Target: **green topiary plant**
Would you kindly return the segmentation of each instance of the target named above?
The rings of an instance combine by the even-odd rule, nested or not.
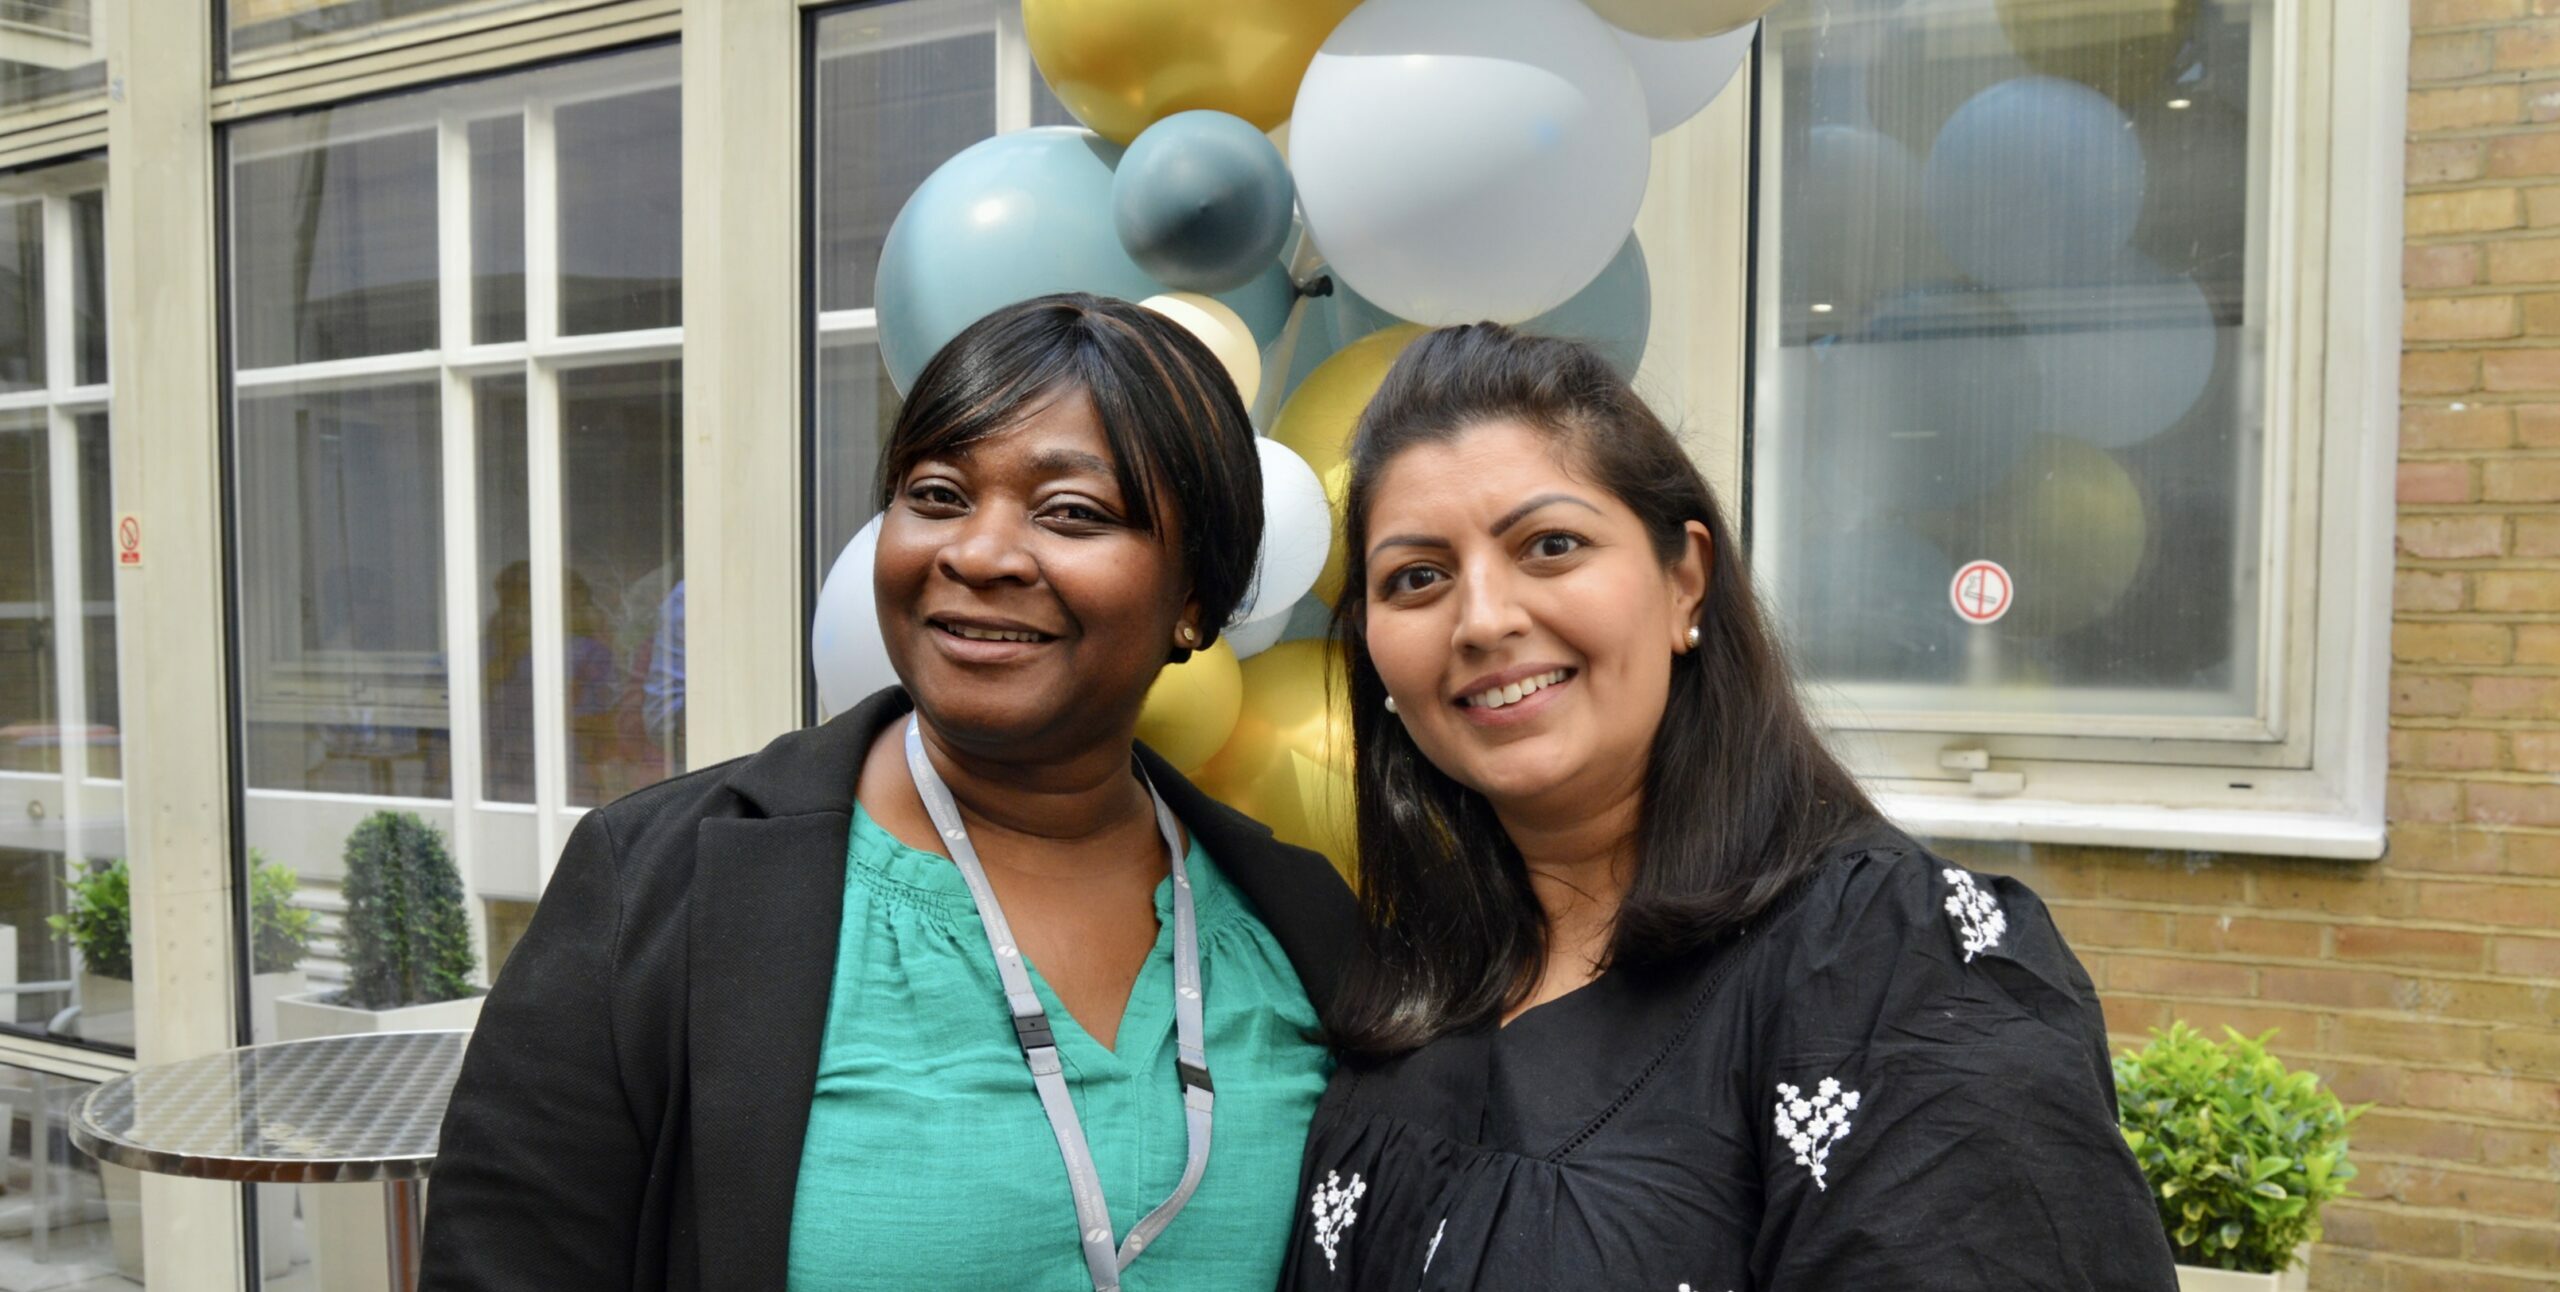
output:
[[[56,934],[68,937],[78,950],[85,971],[103,977],[131,981],[133,974],[131,935],[130,875],[126,862],[120,858],[106,865],[72,869],[67,876],[69,899],[66,912],[48,917],[47,924]]]
[[[250,851],[251,873],[251,926],[254,973],[277,973],[295,970],[308,952],[311,935],[312,911],[292,905],[299,881],[290,867],[268,861],[256,848]]]
[[[439,832],[413,813],[383,811],[366,818],[349,836],[346,847],[344,939],[350,975],[344,1003],[358,1008],[382,1010],[472,996],[476,959],[471,946],[464,888]]]
[[[2318,1213],[2327,1202],[2346,1193],[2356,1170],[2347,1159],[2347,1129],[2365,1107],[2347,1108],[2309,1072],[2293,1072],[2264,1049],[2271,1032],[2252,1039],[2226,1027],[2228,1043],[2216,1043],[2180,1021],[2164,1032],[2154,1028],[2150,1045],[2114,1060],[2123,1133],[2159,1201],[2162,1220],[2181,1264],[2259,1273],[2277,1273],[2291,1265],[2297,1248],[2321,1237]]]

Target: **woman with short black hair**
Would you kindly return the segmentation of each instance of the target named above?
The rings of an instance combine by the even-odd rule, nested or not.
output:
[[[1349,656],[1365,938],[1346,979],[1336,1037],[1348,1051],[1312,1127],[1285,1289],[1999,1289],[2170,1289],[2170,1255],[2145,1183],[2116,1130],[2102,1019],[2089,980],[2024,886],[1950,865],[1887,824],[1802,712],[1721,508],[1676,441],[1617,373],[1585,347],[1477,324],[1422,336],[1401,357],[1361,419],[1351,454],[1347,580],[1335,617]]]
[[[1268,1286],[1284,1249],[1303,1132],[1331,1063],[1316,1034],[1355,912],[1331,866],[1208,799],[1132,738],[1147,689],[1163,665],[1211,644],[1248,587],[1262,524],[1257,454],[1237,392],[1207,348],[1171,322],[1127,303],[1069,294],[1015,305],[970,326],[925,367],[883,451],[875,600],[900,686],[754,754],[643,791],[582,818],[534,920],[490,996],[448,1113],[428,1219],[424,1282],[431,1288],[1190,1288]]]

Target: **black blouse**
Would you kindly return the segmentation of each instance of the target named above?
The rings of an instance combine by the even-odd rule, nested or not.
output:
[[[1890,833],[1838,851],[1751,928],[1680,964],[1650,971],[1616,970],[1501,1027],[1479,1027],[1382,1063],[1346,1062],[1337,1072],[1312,1127],[1283,1289],[1649,1289],[1657,1292],[1829,1289],[2170,1290],[2177,1286],[2158,1210],[2117,1129],[2103,1024],[2091,983],[2034,895],[2011,879],[1969,873]]]

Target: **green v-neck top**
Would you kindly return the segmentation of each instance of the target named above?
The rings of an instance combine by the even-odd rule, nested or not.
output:
[[[1066,1170],[1016,1039],[989,948],[965,883],[949,859],[901,844],[857,805],[850,836],[838,957],[792,1217],[788,1285],[792,1292],[892,1288],[996,1288],[1090,1292]],[[1205,995],[1205,1043],[1216,1088],[1211,1157],[1200,1187],[1173,1224],[1125,1273],[1127,1292],[1272,1286],[1288,1241],[1306,1129],[1331,1069],[1312,1007],[1279,943],[1195,840],[1186,857],[1198,921]],[[1186,1166],[1187,1132],[1175,1063],[1170,879],[1154,893],[1160,931],[1131,992],[1113,1050],[1104,1048],[1062,1007],[1035,965],[1026,964],[1051,1019],[1066,1077],[1120,1237],[1176,1187]]]

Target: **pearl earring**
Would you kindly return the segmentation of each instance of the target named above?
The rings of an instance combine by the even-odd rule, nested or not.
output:
[[[1688,649],[1694,651],[1700,646],[1702,638],[1701,629],[1693,624],[1686,632],[1686,642]]]
[[[1390,696],[1385,699],[1384,706],[1387,712],[1391,714],[1395,714],[1399,713],[1398,705],[1393,697]]]
[[[1186,623],[1178,628],[1178,637],[1184,646],[1189,647],[1196,644],[1198,637],[1197,630]]]

